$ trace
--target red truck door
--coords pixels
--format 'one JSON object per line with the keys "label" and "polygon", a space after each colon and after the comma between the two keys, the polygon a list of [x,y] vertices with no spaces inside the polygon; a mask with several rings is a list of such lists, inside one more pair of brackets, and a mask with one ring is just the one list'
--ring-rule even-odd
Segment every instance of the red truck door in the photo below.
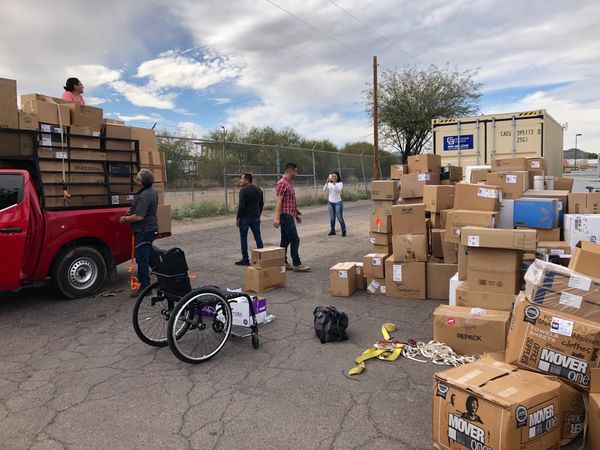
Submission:
{"label": "red truck door", "polygon": [[0,173],[0,289],[5,290],[17,289],[20,285],[20,275],[24,257],[29,221],[28,203],[24,201],[25,179],[24,174],[14,173]]}

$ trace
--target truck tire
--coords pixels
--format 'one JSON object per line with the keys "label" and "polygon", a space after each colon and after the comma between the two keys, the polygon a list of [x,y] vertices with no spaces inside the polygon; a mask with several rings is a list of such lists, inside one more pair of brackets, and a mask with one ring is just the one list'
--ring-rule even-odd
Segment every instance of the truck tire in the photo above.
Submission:
{"label": "truck tire", "polygon": [[107,271],[106,262],[100,253],[95,249],[91,247],[78,247],[60,254],[55,264],[51,275],[53,283],[58,292],[65,297],[71,299],[86,297],[96,292],[102,285],[106,279]]}

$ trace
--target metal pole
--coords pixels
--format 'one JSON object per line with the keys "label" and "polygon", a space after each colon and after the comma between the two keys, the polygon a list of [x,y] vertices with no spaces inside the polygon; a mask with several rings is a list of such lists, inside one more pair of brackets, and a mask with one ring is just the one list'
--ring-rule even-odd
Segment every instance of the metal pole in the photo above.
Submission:
{"label": "metal pole", "polygon": [[374,157],[373,166],[374,171],[373,174],[373,180],[378,180],[379,176],[380,167],[379,163],[378,132],[378,96],[377,89],[378,91],[377,72],[377,56],[373,56],[373,130],[374,128],[373,153]]}
{"label": "metal pole", "polygon": [[[364,184],[365,186],[365,195],[368,193],[367,182],[365,171],[363,158],[363,154],[361,154],[360,157],[362,171]],[[364,154],[364,151],[363,152]]]}
{"label": "metal pole", "polygon": [[582,135],[582,134],[579,133],[575,135],[575,169],[577,169],[577,151],[578,153],[577,146],[577,141],[578,137]]}
{"label": "metal pole", "polygon": [[337,155],[338,171],[340,173],[340,177],[342,174],[340,162],[339,150],[338,149]]}
{"label": "metal pole", "polygon": [[228,202],[227,179],[226,161],[225,138],[225,128],[223,127],[223,131],[222,153],[223,159],[223,176],[225,204],[225,212],[227,215],[228,211]]}
{"label": "metal pole", "polygon": [[314,146],[312,152],[312,157],[313,175],[313,179],[315,192],[315,196],[318,196],[317,184],[316,177],[316,170],[315,157]]}
{"label": "metal pole", "polygon": [[277,145],[276,148],[276,167],[277,181],[279,180],[280,176],[280,158],[279,145]]}

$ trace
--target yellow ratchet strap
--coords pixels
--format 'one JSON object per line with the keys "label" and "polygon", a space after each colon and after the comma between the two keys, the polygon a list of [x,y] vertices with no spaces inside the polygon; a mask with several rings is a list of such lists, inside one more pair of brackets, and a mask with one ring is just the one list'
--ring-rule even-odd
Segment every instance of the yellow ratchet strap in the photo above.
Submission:
{"label": "yellow ratchet strap", "polygon": [[396,360],[401,354],[404,343],[391,339],[390,333],[396,332],[397,328],[396,325],[392,323],[384,323],[381,328],[383,339],[378,342],[361,353],[355,360],[356,366],[348,371],[348,375],[355,375],[360,374],[366,369],[365,361],[375,358],[377,359],[391,362]]}

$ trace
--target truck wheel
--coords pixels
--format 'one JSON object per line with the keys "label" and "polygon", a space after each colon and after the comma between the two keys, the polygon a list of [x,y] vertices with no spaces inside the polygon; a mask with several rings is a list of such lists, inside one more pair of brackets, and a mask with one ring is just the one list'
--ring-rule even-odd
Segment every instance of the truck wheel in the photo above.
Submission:
{"label": "truck wheel", "polygon": [[90,247],[80,247],[68,251],[60,255],[54,267],[52,278],[54,285],[60,294],[71,299],[86,297],[96,292],[102,285],[106,279],[107,269],[104,259],[100,253],[95,249]]}

